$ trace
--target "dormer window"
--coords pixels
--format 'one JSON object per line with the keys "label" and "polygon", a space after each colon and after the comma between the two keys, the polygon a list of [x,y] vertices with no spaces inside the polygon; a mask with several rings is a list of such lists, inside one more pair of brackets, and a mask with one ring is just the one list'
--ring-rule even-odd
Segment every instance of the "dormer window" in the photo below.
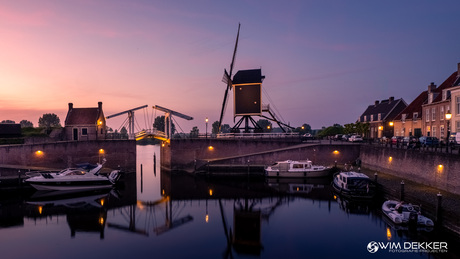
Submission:
{"label": "dormer window", "polygon": [[402,122],[405,122],[407,114],[402,114],[401,119]]}
{"label": "dormer window", "polygon": [[418,112],[414,112],[413,115],[413,119],[415,122],[418,118]]}
{"label": "dormer window", "polygon": [[378,121],[381,121],[381,113],[379,113],[378,116]]}

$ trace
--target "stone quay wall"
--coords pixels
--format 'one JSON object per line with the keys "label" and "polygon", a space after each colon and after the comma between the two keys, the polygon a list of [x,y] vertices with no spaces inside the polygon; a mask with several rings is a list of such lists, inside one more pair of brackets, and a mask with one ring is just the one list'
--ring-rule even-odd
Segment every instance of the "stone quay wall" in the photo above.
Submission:
{"label": "stone quay wall", "polygon": [[0,146],[0,165],[16,165],[21,166],[53,168],[60,169],[70,167],[75,167],[75,164],[87,162],[93,164],[101,161],[105,157],[107,161],[104,167],[114,169],[119,166],[126,170],[135,170],[136,166],[136,142],[133,140],[101,140],[99,141],[71,141],[48,143],[35,144],[13,145]]}
{"label": "stone quay wall", "polygon": [[317,142],[311,142],[303,143],[299,141],[288,141],[285,139],[272,139],[268,140],[254,139],[210,139],[206,140],[202,139],[172,139],[170,143],[164,145],[161,150],[161,167],[171,170],[192,172],[196,169],[201,167],[209,163],[213,164],[244,165],[248,163],[254,165],[269,165],[276,161],[291,159],[292,160],[302,160],[309,159],[316,163],[321,164],[334,165],[335,161],[339,164],[347,163],[351,161],[355,161],[359,156],[359,149],[360,145],[342,145],[338,144],[326,145],[322,145]]}
{"label": "stone quay wall", "polygon": [[420,150],[412,150],[391,148],[379,146],[366,145],[362,145],[360,155],[363,167],[373,170],[380,171],[419,183],[460,195],[460,157],[456,154],[438,153]]}

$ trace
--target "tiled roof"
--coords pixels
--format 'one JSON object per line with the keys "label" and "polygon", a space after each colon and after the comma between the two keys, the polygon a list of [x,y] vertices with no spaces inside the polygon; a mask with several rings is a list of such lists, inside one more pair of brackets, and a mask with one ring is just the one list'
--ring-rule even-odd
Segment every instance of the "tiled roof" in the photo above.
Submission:
{"label": "tiled roof", "polygon": [[96,125],[99,117],[99,109],[97,108],[73,108],[68,111],[67,117],[65,123],[66,126],[73,125]]}
{"label": "tiled roof", "polygon": [[418,118],[421,118],[422,114],[422,104],[426,103],[426,102],[428,98],[428,91],[425,91],[421,93],[420,92],[419,96],[414,99],[401,113],[396,116],[395,120],[401,120],[402,118],[402,114],[406,114],[406,119],[412,119],[413,117],[414,112],[418,112]]}
{"label": "tiled roof", "polygon": [[378,114],[381,114],[381,120],[385,120],[387,116],[388,116],[390,112],[394,111],[394,108],[400,104],[401,102],[406,105],[403,99],[401,98],[402,99],[397,99],[390,102],[390,100],[388,99],[380,101],[378,104],[370,105],[368,107],[365,111],[360,117],[360,121],[362,122],[364,121],[363,116],[367,116],[366,122],[370,122],[370,115],[374,115],[374,120],[372,121],[377,121],[378,119]]}
{"label": "tiled roof", "polygon": [[445,89],[451,88],[452,87],[458,85],[459,81],[458,73],[457,71],[450,75],[439,87],[438,86],[434,92],[438,93],[438,95],[434,98],[433,103],[437,102],[442,101],[442,91]]}

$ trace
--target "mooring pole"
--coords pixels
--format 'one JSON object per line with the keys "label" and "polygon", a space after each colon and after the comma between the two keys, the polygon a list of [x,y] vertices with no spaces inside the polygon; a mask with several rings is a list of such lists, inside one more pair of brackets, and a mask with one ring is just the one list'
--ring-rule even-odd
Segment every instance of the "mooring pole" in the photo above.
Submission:
{"label": "mooring pole", "polygon": [[439,192],[437,195],[436,213],[435,217],[436,223],[440,223],[441,219],[442,205],[441,207],[442,199],[442,194]]}
{"label": "mooring pole", "polygon": [[374,182],[377,183],[378,177],[378,175],[376,171],[374,174]]}
{"label": "mooring pole", "polygon": [[405,192],[404,188],[405,184],[403,179],[401,182],[401,201],[404,201],[404,193],[405,195],[404,191]]}

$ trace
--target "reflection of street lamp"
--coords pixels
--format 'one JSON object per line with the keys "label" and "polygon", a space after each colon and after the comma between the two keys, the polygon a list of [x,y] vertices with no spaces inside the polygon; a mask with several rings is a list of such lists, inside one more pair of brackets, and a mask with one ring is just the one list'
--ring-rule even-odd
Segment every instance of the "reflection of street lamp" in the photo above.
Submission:
{"label": "reflection of street lamp", "polygon": [[445,116],[447,123],[447,128],[446,145],[446,153],[448,152],[449,138],[450,134],[450,130],[449,128],[450,120],[452,117],[452,113],[451,115],[450,111],[447,111],[445,115]]}
{"label": "reflection of street lamp", "polygon": [[208,120],[207,116],[205,120],[206,124],[206,138],[207,140],[207,136],[208,124]]}

